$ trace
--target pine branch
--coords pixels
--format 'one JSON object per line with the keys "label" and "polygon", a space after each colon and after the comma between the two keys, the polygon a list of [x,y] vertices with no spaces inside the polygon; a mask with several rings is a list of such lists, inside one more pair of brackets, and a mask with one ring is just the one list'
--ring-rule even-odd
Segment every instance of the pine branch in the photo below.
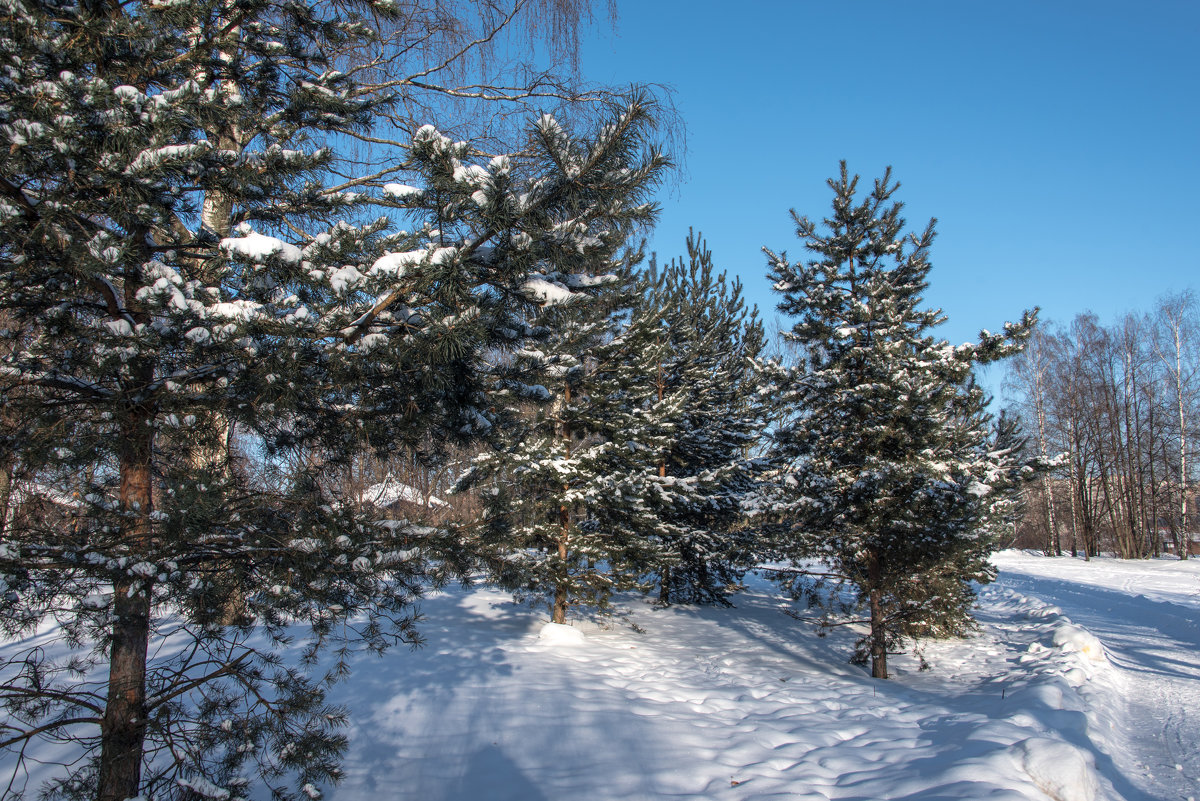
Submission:
{"label": "pine branch", "polygon": [[0,751],[18,743],[27,741],[42,734],[69,726],[84,724],[101,725],[103,717],[99,717],[85,717],[62,719],[47,723],[4,740],[0,740]]}

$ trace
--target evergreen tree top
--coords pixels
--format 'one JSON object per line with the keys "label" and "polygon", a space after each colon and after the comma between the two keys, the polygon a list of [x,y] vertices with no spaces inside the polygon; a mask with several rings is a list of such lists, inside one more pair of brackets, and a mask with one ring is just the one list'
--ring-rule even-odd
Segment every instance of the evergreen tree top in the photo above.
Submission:
{"label": "evergreen tree top", "polygon": [[809,218],[792,212],[797,234],[813,257],[802,263],[789,262],[786,251],[777,254],[766,249],[775,290],[781,294],[778,310],[796,319],[786,338],[807,347],[809,356],[820,361],[818,351],[829,356],[842,351],[863,353],[878,346],[880,356],[894,361],[902,342],[949,367],[965,368],[1009,356],[1019,350],[1036,321],[1036,310],[1025,312],[1018,323],[1006,323],[1001,334],[981,330],[979,341],[955,347],[933,337],[929,331],[946,320],[942,310],[921,308],[931,266],[929,255],[936,233],[936,219],[932,219],[920,233],[905,233],[906,220],[900,215],[904,204],[892,199],[901,184],[892,180],[890,166],[861,200],[856,200],[860,177],[850,175],[843,160],[838,178],[827,181],[834,194],[832,215],[823,220],[823,228]]}

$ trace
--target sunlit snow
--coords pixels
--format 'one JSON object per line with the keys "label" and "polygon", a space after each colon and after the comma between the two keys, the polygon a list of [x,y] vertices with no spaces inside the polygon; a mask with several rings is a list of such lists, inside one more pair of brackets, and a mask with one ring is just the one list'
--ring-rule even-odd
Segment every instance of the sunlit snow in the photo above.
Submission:
{"label": "sunlit snow", "polygon": [[[969,639],[932,642],[924,647],[928,672],[911,655],[893,657],[894,679],[880,682],[846,661],[857,633],[843,627],[820,639],[812,626],[789,617],[808,613],[760,578],[751,577],[731,608],[659,607],[639,595],[619,598],[612,618],[589,617],[573,609],[567,626],[548,623],[546,612],[513,603],[505,592],[484,586],[448,589],[423,602],[425,647],[357,658],[351,678],[332,690],[332,700],[348,706],[350,745],[342,784],[317,790],[337,801],[411,801],[733,799],[967,801],[1157,801],[1200,796],[1200,667],[1200,562],[1053,559],[1011,551],[997,555],[1000,579],[980,592],[980,632]],[[53,630],[7,646],[63,650]],[[30,761],[30,788],[52,769]],[[0,767],[7,777],[14,764],[9,756]]]}

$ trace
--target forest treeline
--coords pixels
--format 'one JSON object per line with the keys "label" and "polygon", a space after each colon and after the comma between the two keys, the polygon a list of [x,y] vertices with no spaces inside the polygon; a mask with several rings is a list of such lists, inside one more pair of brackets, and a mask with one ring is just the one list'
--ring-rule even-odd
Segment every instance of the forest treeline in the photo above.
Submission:
{"label": "forest treeline", "polygon": [[1164,297],[1151,313],[1131,313],[1106,326],[1092,313],[1081,314],[1067,325],[1041,325],[1024,352],[1011,362],[1006,382],[1016,398],[1024,427],[1039,455],[1053,462],[1053,468],[1027,489],[1027,511],[1016,534],[1016,544],[1060,555],[1065,552],[1090,556],[1107,550],[1126,558],[1156,556],[1167,551],[1185,558],[1196,551],[1196,488],[1192,452],[1197,432],[1197,404],[1200,399],[1200,343],[1195,295],[1185,292]]}

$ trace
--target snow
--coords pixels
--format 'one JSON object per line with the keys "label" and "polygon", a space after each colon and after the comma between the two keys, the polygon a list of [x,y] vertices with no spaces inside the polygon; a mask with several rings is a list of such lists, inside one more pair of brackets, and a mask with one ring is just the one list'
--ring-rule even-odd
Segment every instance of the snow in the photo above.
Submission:
{"label": "snow", "polygon": [[[658,607],[641,597],[621,596],[611,618],[590,617],[573,608],[567,626],[548,623],[544,611],[514,604],[508,594],[485,585],[434,592],[422,605],[425,648],[357,657],[351,680],[333,688],[330,700],[350,709],[349,748],[340,785],[310,789],[336,801],[372,801],[381,797],[427,801],[605,799],[737,799],[964,801],[1180,801],[1199,796],[1200,669],[1194,666],[1200,646],[1200,562],[1053,559],[1008,551],[995,557],[1001,577],[980,593],[980,632],[969,639],[926,643],[927,672],[913,656],[896,656],[892,681],[878,681],[846,661],[857,633],[844,626],[824,637],[784,612],[805,612],[756,575],[728,608]],[[0,757],[0,777],[6,777],[14,761]],[[55,649],[51,633],[39,635],[39,643]]]}
{"label": "snow", "polygon": [[242,236],[221,239],[219,244],[221,249],[233,256],[239,256],[253,262],[261,262],[271,256],[277,256],[284,261],[293,264],[299,264],[303,258],[301,249],[278,238],[247,230]]}
{"label": "snow", "polygon": [[331,274],[329,279],[331,287],[335,294],[341,295],[356,288],[364,282],[364,276],[352,265],[346,265],[336,270]]}
{"label": "snow", "polygon": [[383,191],[385,195],[399,199],[405,199],[420,195],[424,192],[419,188],[408,185],[397,183],[386,183],[383,187]]}
{"label": "snow", "polygon": [[530,277],[523,284],[522,288],[529,297],[547,306],[552,306],[567,302],[575,298],[576,294],[560,285],[538,277]]}
{"label": "snow", "polygon": [[1105,661],[1104,649],[1099,639],[1084,629],[1070,624],[1063,624],[1056,629],[1053,636],[1053,644],[1061,648],[1077,650],[1093,662],[1101,662]]}
{"label": "snow", "polygon": [[131,173],[142,172],[158,168],[161,164],[171,161],[182,161],[196,158],[211,149],[210,143],[203,141],[181,145],[170,145],[148,149],[139,153],[130,163],[127,171]]}
{"label": "snow", "polygon": [[420,265],[424,258],[428,255],[428,251],[418,250],[420,251],[388,253],[376,260],[370,269],[371,275],[387,275],[393,277],[402,277],[412,265]]}
{"label": "snow", "polygon": [[[982,590],[982,632],[971,640],[930,643],[924,651],[932,670],[921,672],[913,658],[896,658],[897,679],[879,683],[846,661],[853,634],[844,630],[823,638],[782,614],[783,601],[768,583],[755,579],[730,609],[655,607],[640,598],[622,600],[618,616],[609,621],[572,616],[569,627],[546,623],[542,613],[513,604],[504,593],[489,588],[441,593],[425,603],[429,646],[412,654],[388,654],[395,666],[370,667],[370,675],[334,691],[352,710],[352,743],[345,782],[328,795],[335,799],[365,799],[383,788],[406,787],[403,797],[417,799],[776,799],[1003,799],[1037,801],[1135,801],[1198,796],[1193,772],[1170,770],[1172,781],[1194,782],[1185,793],[1134,784],[1112,756],[1127,747],[1123,669],[1104,660],[1094,633],[1035,596],[1039,581],[1016,591],[1001,583]],[[1038,564],[1057,576],[1056,561],[1004,553],[1000,564]],[[1197,584],[1200,571],[1160,562],[1150,566]],[[1163,577],[1153,582],[1164,594],[1175,581]],[[1191,660],[1186,648],[1174,658]]]}
{"label": "snow", "polygon": [[[1107,683],[1094,681],[1081,688],[1091,708],[1092,733],[1101,750],[1096,763],[1114,780],[1119,799],[1200,799],[1200,685],[1200,560],[1179,561],[1173,558],[1125,561],[1109,557],[1081,558],[1050,558],[1006,550],[993,559],[1000,569],[999,586],[1044,599],[1070,618],[1070,623],[1102,644],[1107,664],[1092,674],[1107,677]],[[1099,668],[1080,650],[1077,659]],[[1080,642],[1064,642],[1065,647],[1078,649]]]}
{"label": "snow", "polygon": [[411,486],[392,477],[388,477],[384,481],[371,485],[364,493],[363,498],[369,502],[381,507],[385,507],[400,501],[424,507],[435,508],[448,507],[447,502],[431,494],[427,499],[425,494],[418,489]]}
{"label": "snow", "polygon": [[478,165],[465,165],[456,162],[454,166],[453,175],[454,181],[464,183],[470,186],[478,186],[485,185],[488,181],[490,177],[486,169]]}
{"label": "snow", "polygon": [[568,646],[581,644],[586,642],[585,634],[577,628],[571,626],[551,622],[542,627],[538,636],[542,643],[555,646]]}
{"label": "snow", "polygon": [[220,787],[203,778],[198,777],[196,778],[178,780],[178,786],[185,788],[190,789],[199,796],[217,801],[227,801],[231,796],[230,791]]}
{"label": "snow", "polygon": [[1094,772],[1094,761],[1091,756],[1064,742],[1042,737],[1033,737],[1018,743],[1015,750],[1020,756],[1022,766],[1042,791],[1056,801],[1093,801],[1097,796],[1098,788]]}

